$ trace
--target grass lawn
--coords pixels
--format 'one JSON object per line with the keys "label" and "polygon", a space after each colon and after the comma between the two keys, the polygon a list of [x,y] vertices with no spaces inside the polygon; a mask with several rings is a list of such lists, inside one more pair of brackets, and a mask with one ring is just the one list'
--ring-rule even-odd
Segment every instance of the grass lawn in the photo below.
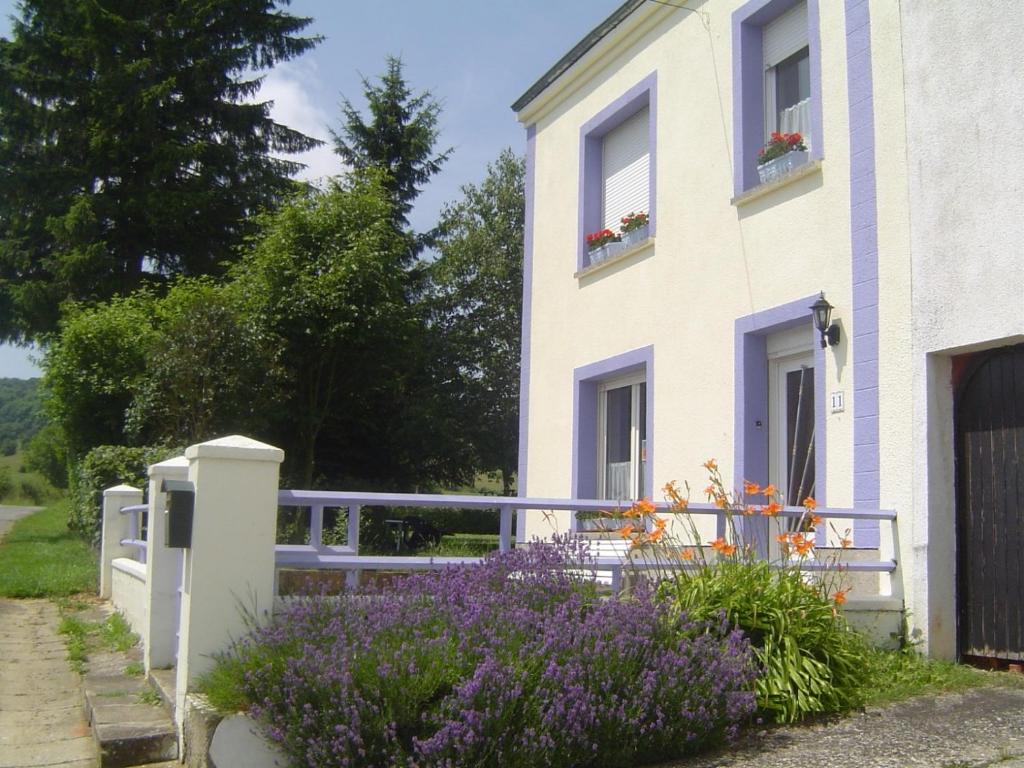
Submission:
{"label": "grass lawn", "polygon": [[866,704],[876,706],[900,701],[916,696],[955,692],[988,685],[1024,688],[1024,676],[1003,672],[986,671],[962,664],[928,659],[912,652],[873,650],[867,660],[870,676],[865,688]]}
{"label": "grass lawn", "polygon": [[9,456],[0,456],[0,475],[6,475],[6,480],[0,477],[0,503],[12,505],[41,506],[59,498],[60,494],[42,475],[33,471],[25,471],[23,465],[23,454],[19,452]]}
{"label": "grass lawn", "polygon": [[98,566],[96,555],[89,544],[69,531],[67,527],[69,507],[65,500],[18,521],[0,545],[0,596],[17,598],[34,597],[59,597],[81,592],[95,592],[97,585]]}

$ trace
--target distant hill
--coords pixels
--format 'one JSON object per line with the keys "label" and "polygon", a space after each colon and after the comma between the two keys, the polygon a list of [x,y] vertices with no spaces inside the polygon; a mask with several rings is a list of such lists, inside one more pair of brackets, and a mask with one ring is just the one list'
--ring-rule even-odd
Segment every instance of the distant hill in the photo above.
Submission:
{"label": "distant hill", "polygon": [[7,455],[13,454],[19,445],[23,446],[46,424],[42,411],[39,385],[40,379],[22,379],[0,378],[0,454]]}

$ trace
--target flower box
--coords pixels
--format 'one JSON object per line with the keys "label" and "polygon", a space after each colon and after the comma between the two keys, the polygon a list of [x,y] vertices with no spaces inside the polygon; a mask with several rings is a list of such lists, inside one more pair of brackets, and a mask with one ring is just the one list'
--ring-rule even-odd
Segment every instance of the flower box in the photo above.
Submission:
{"label": "flower box", "polygon": [[758,171],[760,183],[765,184],[778,180],[790,174],[795,170],[809,161],[809,151],[793,150],[758,166]]}
{"label": "flower box", "polygon": [[622,243],[625,248],[630,248],[648,239],[650,230],[649,224],[645,224],[637,228],[629,231],[622,234]]}
{"label": "flower box", "polygon": [[590,264],[592,265],[600,263],[618,254],[624,247],[624,243],[619,241],[612,241],[589,251]]}

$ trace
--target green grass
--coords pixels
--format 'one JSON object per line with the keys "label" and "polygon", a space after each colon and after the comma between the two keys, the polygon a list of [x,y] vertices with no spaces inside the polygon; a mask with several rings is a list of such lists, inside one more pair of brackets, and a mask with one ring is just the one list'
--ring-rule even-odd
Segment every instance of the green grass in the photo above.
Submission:
{"label": "green grass", "polygon": [[69,506],[67,501],[61,501],[18,521],[0,545],[0,596],[15,598],[40,597],[59,597],[81,592],[94,592],[97,586],[98,564],[96,556],[89,544],[68,530],[67,525]]}
{"label": "green grass", "polygon": [[866,704],[876,706],[901,701],[915,696],[964,691],[973,688],[993,685],[1024,688],[1024,677],[1003,672],[993,672],[951,662],[928,659],[909,649],[901,651],[873,650],[868,658],[869,678],[865,686]]}
{"label": "green grass", "polygon": [[62,617],[58,629],[58,633],[65,636],[65,643],[67,650],[67,658],[72,669],[80,674],[84,672],[87,655],[90,633],[95,630],[89,623],[69,614]]}
{"label": "green grass", "polygon": [[6,493],[2,491],[5,484],[0,480],[0,503],[9,505],[28,506],[38,506],[60,499],[61,492],[53,487],[40,473],[25,471],[23,465],[23,454],[19,452],[9,456],[0,456],[0,474],[6,473],[10,486]]}
{"label": "green grass", "polygon": [[483,556],[489,552],[497,550],[499,546],[499,536],[490,534],[470,534],[457,533],[453,534],[445,534],[437,547],[430,547],[416,553],[421,555],[442,556],[464,556],[468,557]]}
{"label": "green grass", "polygon": [[[76,614],[87,610],[88,606],[80,601],[59,598],[56,602],[61,616],[58,633],[64,636],[67,650],[67,658],[72,669],[80,674],[85,672],[90,654],[99,650],[126,652],[139,642],[139,637],[131,631],[130,627],[122,615],[114,612],[102,621],[84,619]],[[144,670],[140,662],[131,662],[124,669],[126,675],[142,675]]]}

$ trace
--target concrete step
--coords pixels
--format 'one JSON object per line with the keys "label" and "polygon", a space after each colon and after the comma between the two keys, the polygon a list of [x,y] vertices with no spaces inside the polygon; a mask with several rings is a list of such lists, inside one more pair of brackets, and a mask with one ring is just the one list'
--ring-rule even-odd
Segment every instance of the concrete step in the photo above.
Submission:
{"label": "concrete step", "polygon": [[100,751],[100,764],[102,768],[125,768],[155,764],[176,760],[178,756],[177,732],[172,719],[146,680],[121,674],[87,674],[83,681],[86,715]]}

